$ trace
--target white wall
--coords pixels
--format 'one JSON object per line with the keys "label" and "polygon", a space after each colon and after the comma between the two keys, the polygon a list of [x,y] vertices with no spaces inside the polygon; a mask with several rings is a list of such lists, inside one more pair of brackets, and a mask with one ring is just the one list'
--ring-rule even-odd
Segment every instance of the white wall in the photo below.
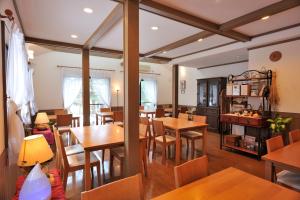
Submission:
{"label": "white wall", "polygon": [[[300,40],[290,42],[276,45],[262,48],[256,49],[249,51],[249,69],[261,69],[261,67],[265,67],[266,69],[270,69],[276,72],[276,80],[279,98],[280,98],[278,109],[279,112],[283,112],[300,113],[300,105],[299,101],[300,97],[300,50]],[[282,53],[282,57],[279,61],[275,62],[270,61],[269,56],[274,51],[279,51]]]}
{"label": "white wall", "polygon": [[185,105],[196,106],[197,104],[197,79],[211,78],[216,77],[226,77],[231,74],[237,75],[247,70],[248,66],[248,62],[242,63],[221,66],[220,67],[208,68],[199,70],[195,68],[183,67],[182,65],[179,70],[179,80],[186,80],[186,90],[184,94],[181,94],[180,85],[179,86],[179,98],[178,96],[179,105]]}
{"label": "white wall", "polygon": [[[34,85],[36,102],[39,109],[46,109],[61,108],[63,107],[62,86],[62,80],[63,76],[62,72],[63,68],[58,68],[57,65],[79,67],[81,66],[81,55],[77,54],[58,52],[51,51],[46,53],[36,56],[31,65],[34,69]],[[103,75],[110,78],[111,80],[112,99],[111,100],[112,106],[116,106],[116,87],[121,88],[119,94],[119,106],[123,105],[123,69],[120,65],[121,60],[90,56],[90,67],[93,68],[112,69],[117,71],[111,72],[100,71]],[[158,86],[158,104],[167,104],[171,103],[172,85],[172,68],[168,65],[141,63],[143,65],[150,65],[152,72],[160,74],[161,75],[139,75],[144,76],[151,77],[157,80]],[[94,73],[92,69],[90,73]]]}

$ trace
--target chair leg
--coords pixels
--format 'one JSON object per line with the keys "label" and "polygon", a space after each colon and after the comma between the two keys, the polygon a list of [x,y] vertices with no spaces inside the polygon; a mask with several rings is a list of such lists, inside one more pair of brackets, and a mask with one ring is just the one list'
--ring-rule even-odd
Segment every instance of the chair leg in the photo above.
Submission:
{"label": "chair leg", "polygon": [[191,141],[191,158],[194,159],[195,147],[195,141],[193,138]]}
{"label": "chair leg", "polygon": [[122,158],[120,161],[120,177],[124,177],[124,163]]}
{"label": "chair leg", "polygon": [[101,180],[100,166],[101,165],[100,160],[98,164],[97,162],[97,172],[98,186],[99,186],[103,184],[101,181],[102,179]]}
{"label": "chair leg", "polygon": [[114,162],[114,157],[110,152],[110,156],[109,169],[110,177],[114,176],[113,175],[114,169],[113,160]]}
{"label": "chair leg", "polygon": [[151,136],[149,133],[148,142],[147,148],[148,152],[148,157],[150,155],[151,141]]}
{"label": "chair leg", "polygon": [[105,149],[103,149],[102,152],[102,166],[104,164],[105,154]]}
{"label": "chair leg", "polygon": [[168,155],[167,153],[169,160],[171,158],[171,154],[170,156],[171,150],[171,146],[169,144],[167,149],[168,151]]}
{"label": "chair leg", "polygon": [[68,171],[64,170],[63,175],[63,185],[65,192],[66,190],[67,183],[68,177]]}
{"label": "chair leg", "polygon": [[152,155],[152,159],[154,159],[156,151],[156,144],[155,140],[153,140],[153,144]]}
{"label": "chair leg", "polygon": [[165,164],[166,162],[166,147],[167,146],[163,145],[162,156],[162,163]]}
{"label": "chair leg", "polygon": [[190,139],[186,138],[186,158],[188,159],[189,145],[189,140]]}
{"label": "chair leg", "polygon": [[94,179],[94,175],[93,166],[92,165],[90,169],[91,171],[91,175],[92,177],[91,182],[92,187],[93,185]]}

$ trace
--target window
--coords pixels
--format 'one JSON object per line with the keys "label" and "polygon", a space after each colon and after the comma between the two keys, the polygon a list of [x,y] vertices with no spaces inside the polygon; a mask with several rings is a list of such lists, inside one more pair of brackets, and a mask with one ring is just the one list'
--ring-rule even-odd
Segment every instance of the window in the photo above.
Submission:
{"label": "window", "polygon": [[143,78],[140,83],[141,97],[141,104],[146,107],[144,108],[147,109],[155,108],[157,104],[157,84],[156,80],[148,79],[144,80]]}

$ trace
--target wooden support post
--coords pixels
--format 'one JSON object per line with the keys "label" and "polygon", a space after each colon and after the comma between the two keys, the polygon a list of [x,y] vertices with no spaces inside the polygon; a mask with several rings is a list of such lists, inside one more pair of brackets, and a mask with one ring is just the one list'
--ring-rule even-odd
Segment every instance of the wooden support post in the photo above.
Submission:
{"label": "wooden support post", "polygon": [[123,6],[123,11],[124,15],[123,20],[123,24],[124,58],[124,123],[125,145],[125,166],[124,171],[125,176],[130,176],[135,174],[141,171],[140,165],[139,146],[139,0],[124,0]]}
{"label": "wooden support post", "polygon": [[173,64],[172,75],[172,105],[173,111],[172,115],[173,117],[177,117],[178,115],[178,79],[179,67],[176,63],[174,66]]}
{"label": "wooden support post", "polygon": [[83,104],[83,126],[89,126],[90,124],[90,84],[89,65],[89,49],[82,49],[82,80],[83,98],[82,96]]}
{"label": "wooden support post", "polygon": [[6,55],[5,36],[5,22],[3,21],[1,21],[1,49],[2,67],[2,90],[3,94],[1,98],[2,98],[3,102],[3,115],[4,130],[4,135],[5,143],[4,141],[5,147],[6,148],[8,148],[8,133],[7,114],[7,102],[6,83]]}

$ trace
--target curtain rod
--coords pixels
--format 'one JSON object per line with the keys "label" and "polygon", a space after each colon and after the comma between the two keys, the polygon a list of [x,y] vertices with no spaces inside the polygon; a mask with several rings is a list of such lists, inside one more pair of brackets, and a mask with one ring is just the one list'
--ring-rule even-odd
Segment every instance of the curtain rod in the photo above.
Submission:
{"label": "curtain rod", "polygon": [[[108,69],[104,69],[98,68],[100,69],[96,68],[89,68],[90,70],[103,71],[115,72],[117,70]],[[57,65],[57,67],[63,68],[67,68],[78,69],[82,70],[82,68],[80,67],[66,66]]]}
{"label": "curtain rod", "polygon": [[[145,72],[139,71],[140,74],[147,74],[154,75],[158,75],[158,76],[162,74],[151,72]],[[124,72],[122,69],[120,72]]]}

